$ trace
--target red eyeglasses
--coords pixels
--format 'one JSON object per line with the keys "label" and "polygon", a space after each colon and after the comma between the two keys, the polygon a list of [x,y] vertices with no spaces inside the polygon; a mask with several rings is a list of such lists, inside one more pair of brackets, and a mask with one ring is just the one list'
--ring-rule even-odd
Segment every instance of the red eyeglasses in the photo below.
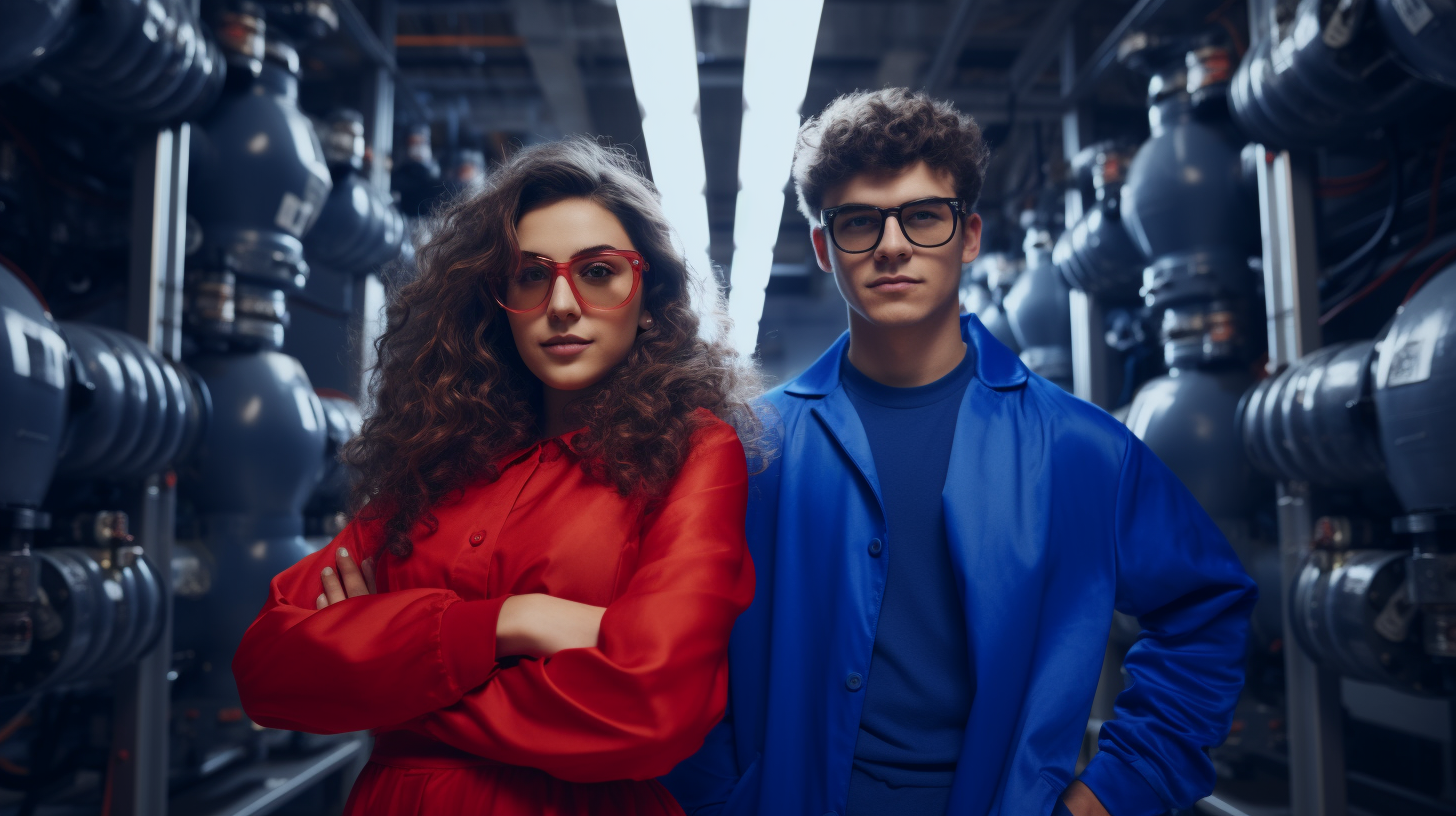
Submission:
{"label": "red eyeglasses", "polygon": [[523,253],[517,270],[503,281],[497,281],[492,287],[494,297],[502,308],[514,313],[524,313],[536,310],[546,303],[557,277],[564,277],[579,305],[598,310],[615,310],[627,305],[640,287],[642,273],[650,267],[639,253],[629,250],[597,250],[580,254],[563,263],[531,253]]}

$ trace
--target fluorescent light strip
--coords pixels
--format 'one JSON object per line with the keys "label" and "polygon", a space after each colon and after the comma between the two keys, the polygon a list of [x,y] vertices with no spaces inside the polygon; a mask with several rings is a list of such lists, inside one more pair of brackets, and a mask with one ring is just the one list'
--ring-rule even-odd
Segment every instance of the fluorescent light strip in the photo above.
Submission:
{"label": "fluorescent light strip", "polygon": [[660,192],[665,213],[679,240],[693,278],[698,282],[693,295],[693,307],[703,320],[702,333],[711,339],[717,328],[711,317],[721,295],[708,256],[710,240],[705,194],[706,174],[698,113],[699,97],[696,43],[689,0],[618,0],[617,5],[635,94],[642,113],[642,126],[655,185]]}
{"label": "fluorescent light strip", "polygon": [[745,62],[744,102],[739,161],[740,188],[736,200],[731,285],[728,313],[732,321],[731,342],[742,354],[752,354],[756,347],[758,330],[784,206],[784,189],[789,179],[795,142],[818,33],[823,0],[756,0],[750,5]]}

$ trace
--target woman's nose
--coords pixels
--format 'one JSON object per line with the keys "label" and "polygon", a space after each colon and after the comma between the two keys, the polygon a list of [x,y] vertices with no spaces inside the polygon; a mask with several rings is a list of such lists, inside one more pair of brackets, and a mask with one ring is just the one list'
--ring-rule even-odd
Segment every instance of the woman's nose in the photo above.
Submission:
{"label": "woman's nose", "polygon": [[557,276],[553,281],[548,304],[548,316],[552,319],[563,319],[580,316],[580,308],[568,282],[564,276]]}

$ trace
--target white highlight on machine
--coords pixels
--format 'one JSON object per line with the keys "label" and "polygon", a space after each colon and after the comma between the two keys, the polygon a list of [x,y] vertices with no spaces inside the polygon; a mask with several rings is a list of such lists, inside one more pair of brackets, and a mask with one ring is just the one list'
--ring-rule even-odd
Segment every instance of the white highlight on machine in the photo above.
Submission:
{"label": "white highlight on machine", "polygon": [[625,42],[634,90],[641,111],[643,132],[656,186],[660,193],[665,213],[682,244],[681,249],[697,285],[693,294],[693,308],[703,319],[702,332],[711,338],[717,327],[708,317],[717,305],[720,291],[713,275],[709,253],[710,238],[705,195],[706,177],[699,119],[699,93],[696,43],[689,0],[618,0],[617,8]]}
{"label": "white highlight on machine", "polygon": [[733,323],[731,342],[743,356],[751,355],[755,346],[782,216],[784,188],[788,181],[824,0],[754,0],[749,11],[743,91],[744,103],[738,170],[740,186],[736,201],[729,315]]}

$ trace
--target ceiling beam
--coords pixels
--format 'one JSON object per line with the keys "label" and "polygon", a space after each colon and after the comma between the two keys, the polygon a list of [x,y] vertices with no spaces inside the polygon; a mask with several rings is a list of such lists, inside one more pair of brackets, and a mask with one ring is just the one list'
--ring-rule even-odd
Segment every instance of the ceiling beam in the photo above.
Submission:
{"label": "ceiling beam", "polygon": [[1018,54],[1009,71],[1009,83],[1013,93],[1018,96],[1023,96],[1048,69],[1061,52],[1060,46],[1063,33],[1072,23],[1072,18],[1085,0],[1056,0],[1043,17]]}
{"label": "ceiling beam", "polygon": [[590,133],[593,129],[574,40],[562,34],[568,29],[565,7],[561,3],[544,0],[514,0],[516,32],[525,40],[525,49],[534,74],[548,103],[555,123],[563,134]]}
{"label": "ceiling beam", "polygon": [[934,95],[951,76],[968,37],[988,4],[989,0],[956,0],[957,4],[952,18],[922,83],[923,90]]}

